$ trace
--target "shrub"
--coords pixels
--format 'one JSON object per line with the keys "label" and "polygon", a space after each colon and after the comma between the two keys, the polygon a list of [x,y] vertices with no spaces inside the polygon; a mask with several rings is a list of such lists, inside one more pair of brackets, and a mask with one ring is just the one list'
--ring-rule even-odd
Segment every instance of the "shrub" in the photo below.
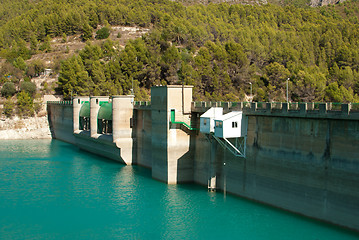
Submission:
{"label": "shrub", "polygon": [[104,27],[100,29],[96,32],[97,36],[96,34],[96,39],[105,39],[109,37],[110,33],[110,29],[108,27]]}
{"label": "shrub", "polygon": [[87,40],[91,40],[93,38],[92,35],[93,29],[90,25],[86,24],[83,27],[82,31],[83,33],[81,36],[82,39],[85,43]]}
{"label": "shrub", "polygon": [[3,111],[4,115],[9,118],[13,115],[14,107],[15,105],[12,99],[8,98],[10,99],[8,99],[4,102],[4,106]]}
{"label": "shrub", "polygon": [[23,81],[20,86],[21,91],[23,91],[27,93],[31,96],[35,96],[34,95],[36,91],[36,86],[35,84],[31,82]]}
{"label": "shrub", "polygon": [[60,42],[65,43],[67,42],[67,37],[66,33],[63,33],[62,36],[62,41]]}
{"label": "shrub", "polygon": [[41,75],[39,74],[43,72],[44,72],[45,67],[44,63],[40,60],[35,60],[31,62],[28,67],[27,72],[26,71],[27,76],[33,77]]}
{"label": "shrub", "polygon": [[33,116],[34,112],[33,99],[27,92],[23,91],[22,91],[18,94],[17,95],[17,100],[18,112],[20,116]]}
{"label": "shrub", "polygon": [[6,98],[13,96],[16,92],[15,84],[11,82],[6,82],[3,86],[1,90],[1,95]]}

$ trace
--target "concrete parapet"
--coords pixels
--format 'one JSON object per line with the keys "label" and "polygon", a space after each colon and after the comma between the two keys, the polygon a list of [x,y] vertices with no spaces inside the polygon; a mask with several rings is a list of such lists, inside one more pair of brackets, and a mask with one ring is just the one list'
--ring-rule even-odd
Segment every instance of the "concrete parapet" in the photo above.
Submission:
{"label": "concrete parapet", "polygon": [[271,113],[272,107],[272,103],[271,102],[267,102],[266,105],[266,111],[267,113]]}
{"label": "concrete parapet", "polygon": [[255,112],[257,109],[257,102],[251,102],[251,112]]}
{"label": "concrete parapet", "polygon": [[327,104],[325,103],[320,103],[319,106],[319,113],[322,114],[326,114],[328,109],[327,106]]}
{"label": "concrete parapet", "polygon": [[307,103],[300,103],[299,106],[300,112],[301,114],[305,114],[307,110]]}
{"label": "concrete parapet", "polygon": [[[242,110],[245,114],[251,115],[280,116],[288,116],[306,118],[319,118],[338,119],[359,120],[359,109],[356,104],[354,108],[351,108],[352,104],[344,104],[322,103],[276,103],[272,102],[262,103],[236,102],[228,103],[229,108],[226,112]],[[218,106],[217,102],[197,102],[194,104],[192,104],[192,112],[201,113],[206,112],[209,108],[214,106]],[[227,104],[222,102],[220,106],[226,108]],[[255,111],[253,106],[256,104]],[[265,109],[263,106],[265,103]]]}
{"label": "concrete parapet", "polygon": [[224,102],[223,105],[223,107],[225,111],[229,111],[230,107],[231,107],[231,103],[229,102]]}
{"label": "concrete parapet", "polygon": [[351,105],[349,104],[342,104],[341,106],[341,110],[342,114],[348,115],[349,114]]}
{"label": "concrete parapet", "polygon": [[314,107],[314,103],[307,103],[307,110],[314,110],[315,106]]}
{"label": "concrete parapet", "polygon": [[289,104],[287,103],[282,103],[282,112],[284,113],[288,113],[289,108]]}

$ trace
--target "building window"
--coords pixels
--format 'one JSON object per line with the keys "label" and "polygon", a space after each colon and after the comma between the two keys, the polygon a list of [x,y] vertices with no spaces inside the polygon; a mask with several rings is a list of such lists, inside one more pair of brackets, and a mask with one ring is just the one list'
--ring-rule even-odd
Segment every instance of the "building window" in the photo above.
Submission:
{"label": "building window", "polygon": [[232,122],[232,128],[237,128],[238,126],[237,122]]}
{"label": "building window", "polygon": [[207,125],[207,119],[204,119],[203,122],[204,125]]}

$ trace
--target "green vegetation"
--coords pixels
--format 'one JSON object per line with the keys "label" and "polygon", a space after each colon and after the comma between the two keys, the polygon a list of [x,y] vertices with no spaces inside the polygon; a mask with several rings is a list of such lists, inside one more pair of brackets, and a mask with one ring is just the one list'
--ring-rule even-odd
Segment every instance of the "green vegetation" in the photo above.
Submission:
{"label": "green vegetation", "polygon": [[23,91],[29,94],[29,96],[33,97],[36,91],[36,86],[35,84],[31,82],[23,81],[22,83],[21,81],[20,87],[21,91]]}
{"label": "green vegetation", "polygon": [[105,39],[109,37],[110,33],[110,29],[108,27],[104,27],[102,28],[96,32],[97,36],[96,34],[96,39]]}
{"label": "green vegetation", "polygon": [[6,98],[8,98],[14,95],[16,92],[15,84],[11,82],[7,82],[2,86],[1,91],[1,95]]}
{"label": "green vegetation", "polygon": [[[289,77],[289,93],[291,101],[306,101],[359,102],[359,29],[358,25],[359,5],[358,1],[350,1],[333,6],[317,8],[304,8],[291,5],[284,6],[268,5],[258,6],[221,4],[195,5],[185,6],[179,3],[166,0],[137,1],[123,0],[113,0],[103,1],[85,0],[77,1],[53,0],[29,2],[28,6],[20,0],[11,2],[7,1],[3,7],[2,13],[18,4],[21,10],[11,10],[5,17],[7,21],[0,21],[0,56],[7,59],[7,71],[1,70],[1,77],[29,72],[30,67],[24,64],[37,51],[51,52],[51,37],[62,37],[77,34],[82,35],[83,41],[91,40],[99,25],[107,26],[98,30],[96,38],[103,39],[108,37],[111,25],[137,26],[151,28],[151,32],[138,39],[129,41],[122,51],[118,43],[110,40],[103,40],[98,45],[88,42],[83,50],[62,62],[59,79],[59,89],[67,99],[71,94],[86,95],[128,94],[133,87],[137,100],[147,100],[150,87],[159,84],[194,84],[194,100],[216,100],[237,101],[244,100],[245,95],[249,95],[251,82],[255,101],[285,101],[286,82]],[[297,1],[297,6],[306,5],[306,1]]]}
{"label": "green vegetation", "polygon": [[13,114],[14,109],[15,105],[12,99],[8,98],[10,99],[7,99],[4,103],[4,105],[3,112],[6,117],[10,118]]}
{"label": "green vegetation", "polygon": [[34,108],[33,99],[27,92],[23,91],[22,91],[18,94],[17,95],[17,106],[18,114],[23,117],[26,116],[33,116],[34,112]]}

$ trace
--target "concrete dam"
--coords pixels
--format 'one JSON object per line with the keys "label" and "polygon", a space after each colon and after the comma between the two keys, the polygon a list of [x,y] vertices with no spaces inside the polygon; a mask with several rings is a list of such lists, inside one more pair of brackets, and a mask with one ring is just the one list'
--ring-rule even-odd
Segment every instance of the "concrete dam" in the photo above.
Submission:
{"label": "concrete dam", "polygon": [[68,142],[90,152],[130,165],[135,164],[152,169],[152,178],[171,184],[190,182],[207,186],[209,190],[220,190],[310,217],[359,231],[359,111],[350,104],[335,105],[328,103],[317,104],[307,103],[294,104],[282,103],[232,103],[192,102],[192,86],[160,86],[151,88],[151,102],[134,102],[134,96],[90,97],[76,97],[70,102],[47,102],[49,124],[53,138]]}

